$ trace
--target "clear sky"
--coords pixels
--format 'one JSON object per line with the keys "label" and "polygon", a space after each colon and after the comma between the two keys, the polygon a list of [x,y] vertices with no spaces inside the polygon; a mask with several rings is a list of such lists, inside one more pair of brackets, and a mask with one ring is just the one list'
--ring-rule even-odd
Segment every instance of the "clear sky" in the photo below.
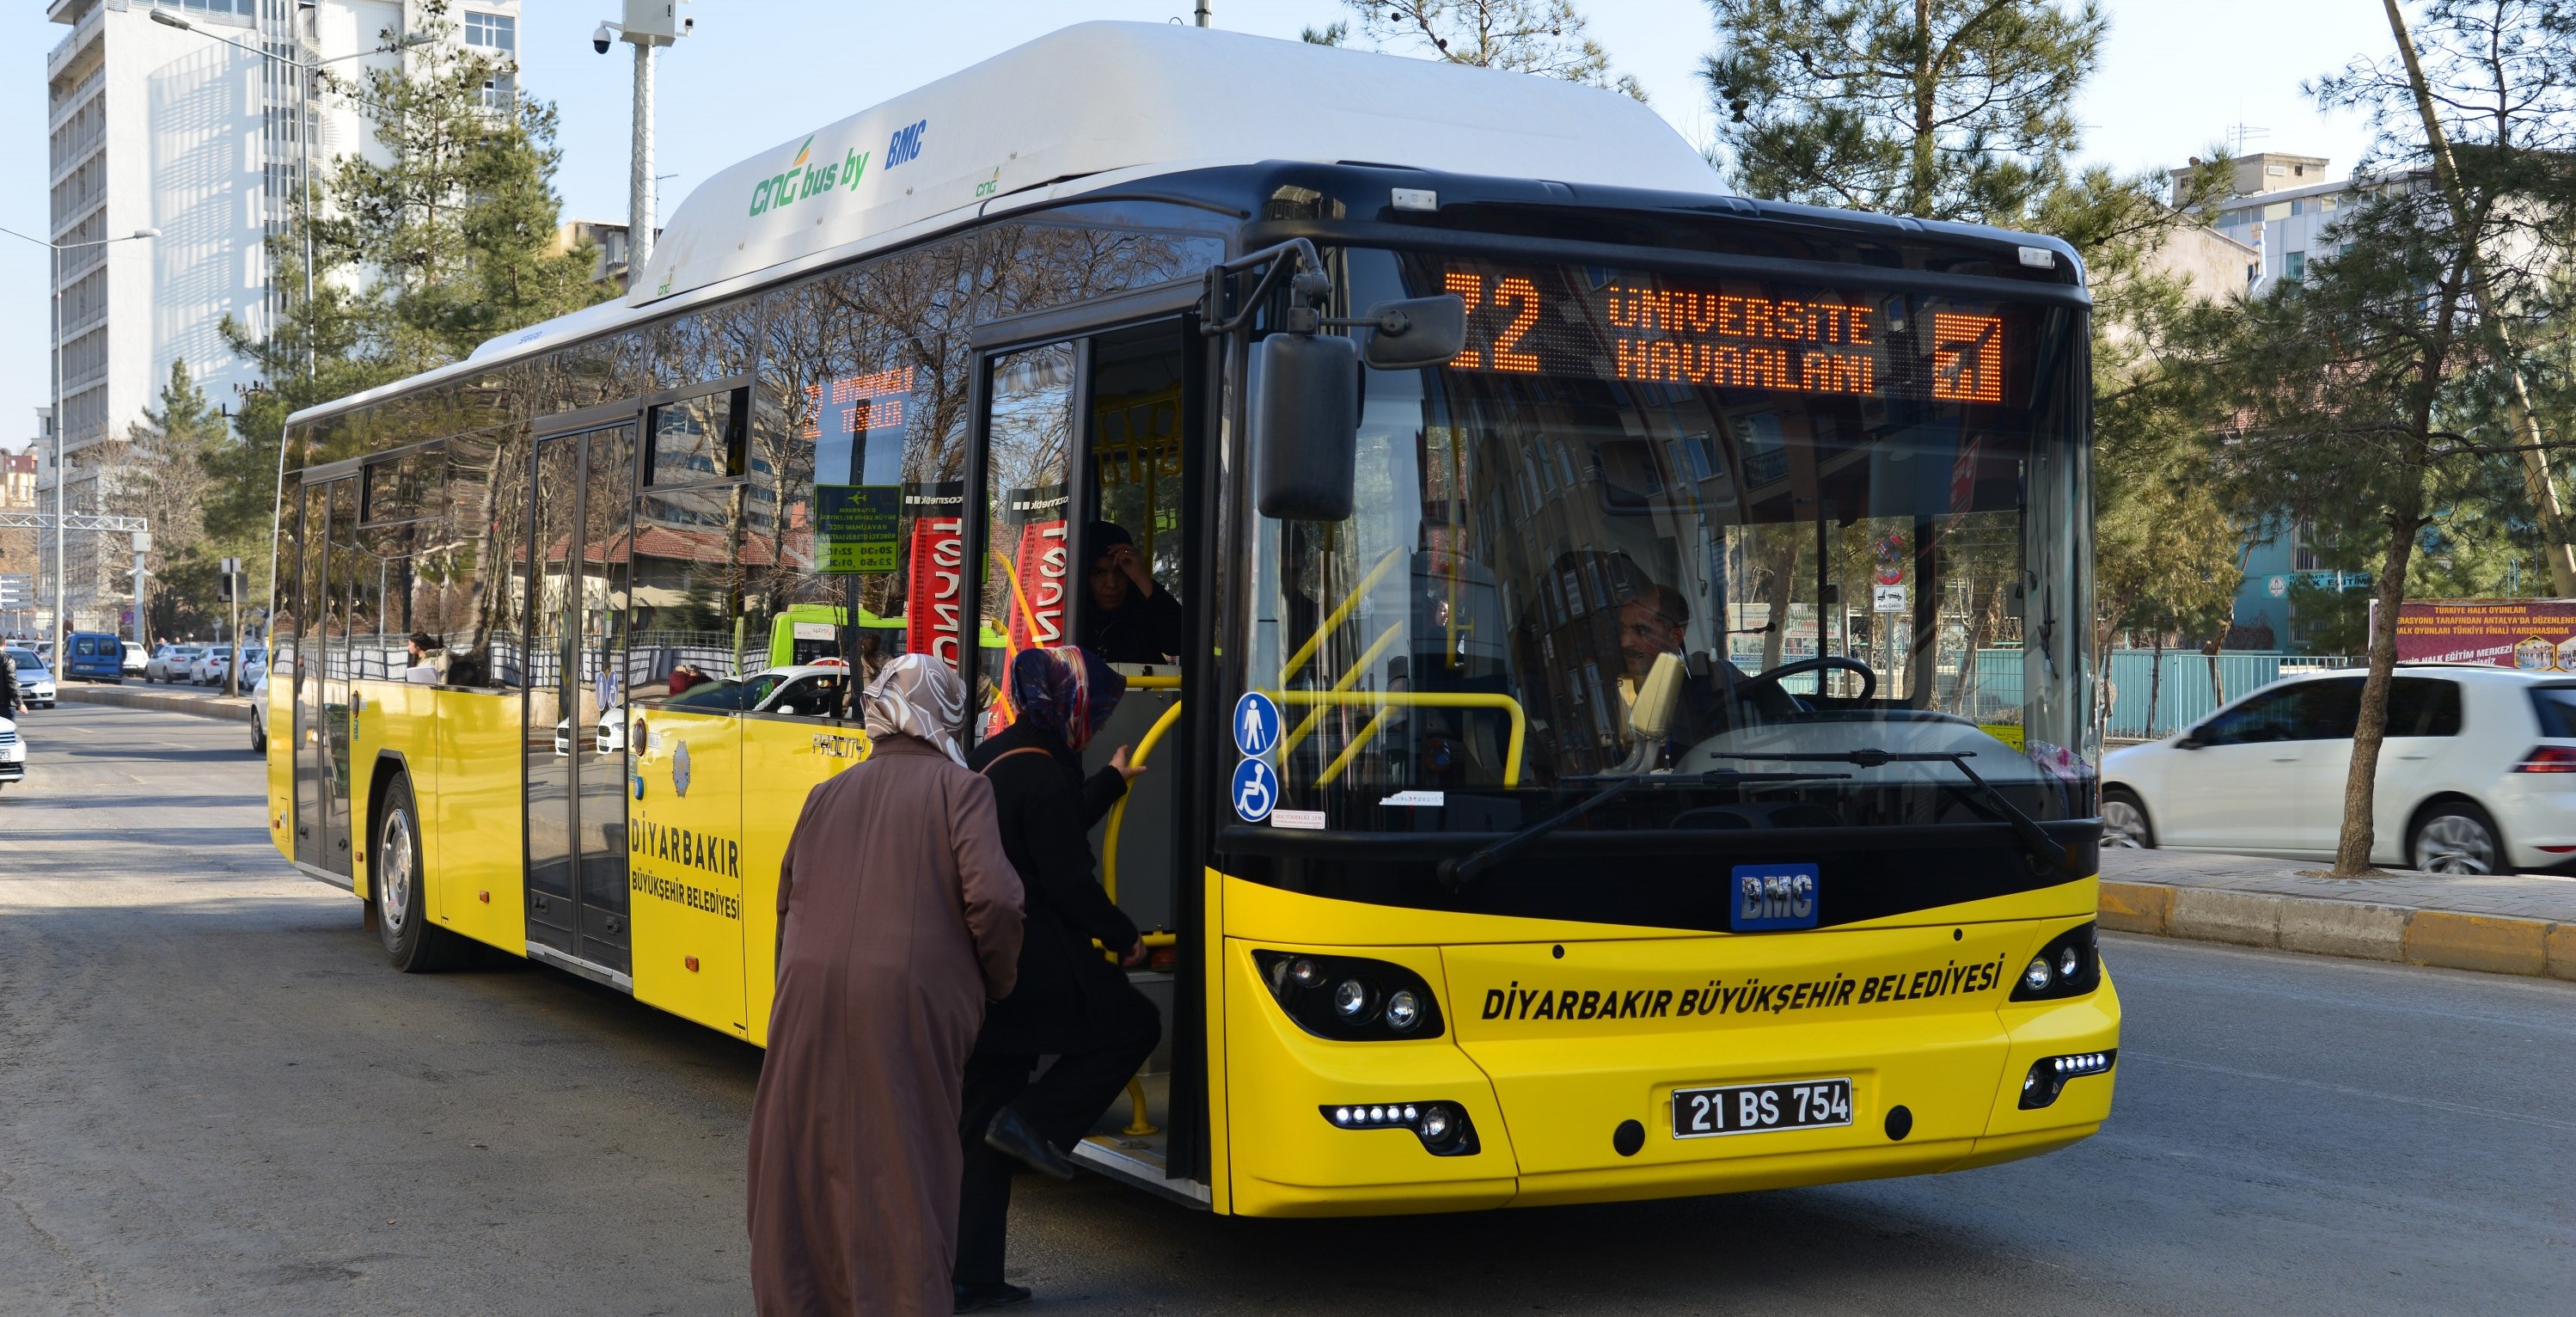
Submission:
{"label": "clear sky", "polygon": [[[1096,18],[1187,22],[1191,0],[981,0],[899,5],[872,0],[683,0],[697,31],[659,57],[657,163],[665,219],[692,185],[723,166],[1070,22]],[[2104,0],[2113,24],[2102,67],[2080,103],[2086,156],[2131,171],[2177,164],[2244,125],[2268,131],[2248,145],[2330,157],[2340,175],[2368,143],[2352,116],[2323,116],[2298,90],[2303,80],[2390,47],[2376,0]],[[592,27],[621,8],[614,0],[523,0],[522,85],[560,107],[566,218],[625,220],[632,56],[622,43],[600,57],[589,46]],[[1707,140],[1712,123],[1695,71],[1714,39],[1701,0],[1578,0],[1617,69],[1643,82],[1656,108],[1695,144]],[[16,91],[0,95],[0,174],[22,182],[0,194],[0,226],[42,234],[46,191],[44,56],[69,30],[43,21],[43,4],[22,0],[0,18],[0,42],[20,51]],[[0,235],[0,279],[12,312],[0,318],[0,446],[14,447],[33,431],[33,409],[49,399],[47,261],[42,248]],[[1217,26],[1284,38],[1345,15],[1339,0],[1213,0]]]}

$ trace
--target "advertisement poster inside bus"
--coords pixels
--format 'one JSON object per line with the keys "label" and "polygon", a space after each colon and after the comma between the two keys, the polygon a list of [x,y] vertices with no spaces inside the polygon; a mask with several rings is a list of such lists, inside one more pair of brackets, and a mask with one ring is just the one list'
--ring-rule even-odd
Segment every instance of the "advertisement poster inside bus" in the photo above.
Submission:
{"label": "advertisement poster inside bus", "polygon": [[906,652],[930,652],[953,667],[957,667],[964,605],[963,538],[964,482],[911,483],[903,486],[902,513],[912,519],[906,581]]}
{"label": "advertisement poster inside bus", "polygon": [[2400,604],[2396,658],[2406,661],[2483,663],[2534,671],[2576,671],[2576,600],[2540,599],[2409,600]]}

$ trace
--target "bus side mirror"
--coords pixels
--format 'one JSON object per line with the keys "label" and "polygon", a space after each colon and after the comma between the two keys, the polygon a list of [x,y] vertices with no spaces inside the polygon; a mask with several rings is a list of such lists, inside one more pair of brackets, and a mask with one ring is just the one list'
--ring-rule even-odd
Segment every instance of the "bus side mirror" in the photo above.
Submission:
{"label": "bus side mirror", "polygon": [[1283,520],[1339,522],[1354,512],[1358,395],[1354,344],[1346,337],[1275,331],[1254,345],[1255,384],[1251,404],[1251,440],[1259,472],[1257,506],[1262,516]]}
{"label": "bus side mirror", "polygon": [[1382,370],[1419,369],[1448,363],[1464,349],[1464,307],[1462,299],[1453,293],[1384,302],[1371,306],[1362,320],[1373,327],[1364,349],[1364,359],[1370,367]]}

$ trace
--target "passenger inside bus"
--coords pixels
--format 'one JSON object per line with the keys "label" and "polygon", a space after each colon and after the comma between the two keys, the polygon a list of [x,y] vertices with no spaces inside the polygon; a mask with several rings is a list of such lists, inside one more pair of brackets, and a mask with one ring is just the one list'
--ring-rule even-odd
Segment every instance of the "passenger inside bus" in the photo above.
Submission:
{"label": "passenger inside bus", "polygon": [[1087,563],[1090,608],[1083,610],[1078,631],[1080,645],[1112,663],[1162,664],[1185,653],[1190,629],[1185,609],[1153,579],[1129,532],[1113,522],[1095,521],[1085,527],[1082,551]]}

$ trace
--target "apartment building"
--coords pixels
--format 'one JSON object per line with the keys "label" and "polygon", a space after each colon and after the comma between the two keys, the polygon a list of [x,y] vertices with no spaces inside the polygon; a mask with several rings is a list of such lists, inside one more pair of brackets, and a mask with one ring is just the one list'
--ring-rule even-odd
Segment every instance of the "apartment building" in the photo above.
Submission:
{"label": "apartment building", "polygon": [[[46,57],[50,137],[51,237],[65,248],[56,255],[66,503],[72,511],[116,512],[115,472],[81,454],[123,434],[153,404],[174,360],[184,361],[214,402],[229,408],[256,374],[228,350],[218,330],[227,315],[260,332],[299,290],[275,285],[264,240],[289,229],[309,163],[318,178],[333,157],[373,149],[364,118],[346,97],[307,96],[296,62],[322,63],[351,83],[368,67],[391,67],[401,57],[387,51],[418,18],[417,0],[49,0],[47,16],[70,31]],[[74,624],[105,625],[124,598],[123,544],[99,547],[76,535],[67,546]],[[457,40],[516,55],[520,0],[463,0],[450,9]],[[40,445],[42,501],[50,508],[56,475],[51,442]],[[78,246],[118,239],[148,227],[158,238]],[[154,20],[156,9],[189,26]]]}

